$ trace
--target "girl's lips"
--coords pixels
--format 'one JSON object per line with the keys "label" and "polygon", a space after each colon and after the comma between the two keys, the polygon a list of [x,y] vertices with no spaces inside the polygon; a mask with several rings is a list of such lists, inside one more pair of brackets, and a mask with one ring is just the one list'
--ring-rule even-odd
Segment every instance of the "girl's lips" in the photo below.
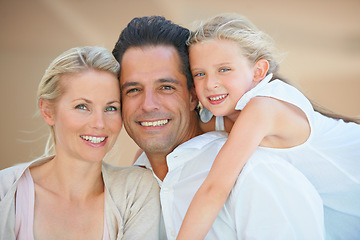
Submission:
{"label": "girl's lips", "polygon": [[224,102],[228,95],[229,94],[221,94],[217,95],[213,95],[208,97],[208,100],[210,104],[216,105],[221,103]]}

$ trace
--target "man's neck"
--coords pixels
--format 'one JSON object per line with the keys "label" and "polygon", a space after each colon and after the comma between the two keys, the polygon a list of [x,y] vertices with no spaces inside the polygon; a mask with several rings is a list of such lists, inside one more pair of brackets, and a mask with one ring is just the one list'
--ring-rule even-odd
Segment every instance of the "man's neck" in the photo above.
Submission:
{"label": "man's neck", "polygon": [[[168,168],[166,158],[168,154],[173,151],[170,151],[166,153],[146,153],[152,167],[153,171],[158,178],[162,181],[163,181],[166,176],[168,172]],[[199,135],[203,134],[203,132],[200,127],[198,117],[195,112],[192,113],[190,122],[192,123],[189,129],[189,136],[187,137],[185,142]]]}
{"label": "man's neck", "polygon": [[152,167],[153,171],[158,178],[162,181],[163,181],[168,171],[168,168],[166,158],[167,155],[156,155],[152,154],[151,156],[147,154],[149,161]]}

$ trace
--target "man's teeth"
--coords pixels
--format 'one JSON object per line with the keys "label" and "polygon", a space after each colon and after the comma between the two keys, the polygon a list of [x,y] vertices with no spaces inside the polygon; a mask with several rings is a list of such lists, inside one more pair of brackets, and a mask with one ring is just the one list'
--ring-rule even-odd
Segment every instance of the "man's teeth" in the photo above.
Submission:
{"label": "man's teeth", "polygon": [[84,135],[80,136],[81,138],[92,143],[99,143],[104,141],[105,139],[105,137],[99,137],[87,136]]}
{"label": "man's teeth", "polygon": [[140,125],[143,126],[162,126],[168,123],[168,119],[164,120],[162,120],[150,122],[140,122]]}
{"label": "man's teeth", "polygon": [[213,101],[219,100],[224,98],[227,97],[227,94],[223,94],[225,95],[222,95],[214,97],[209,97],[210,100]]}

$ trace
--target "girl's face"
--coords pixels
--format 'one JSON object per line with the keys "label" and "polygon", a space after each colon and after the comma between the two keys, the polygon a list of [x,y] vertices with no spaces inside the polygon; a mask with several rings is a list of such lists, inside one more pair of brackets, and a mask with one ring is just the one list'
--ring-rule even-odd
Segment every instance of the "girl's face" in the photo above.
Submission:
{"label": "girl's face", "polygon": [[216,116],[226,116],[234,120],[238,114],[235,107],[239,99],[248,91],[254,87],[257,83],[254,79],[254,64],[251,64],[243,55],[239,46],[234,41],[216,39],[195,44],[190,47],[189,53],[191,69],[194,79],[195,87],[197,95],[201,103]]}
{"label": "girl's face", "polygon": [[94,70],[87,70],[82,72],[69,74],[61,76],[59,80],[64,91],[59,98],[55,101],[54,105],[43,103],[42,106],[48,109],[44,119],[49,125],[53,126],[56,138],[56,153],[57,157],[64,157],[68,159],[76,159],[91,162],[98,162],[102,160],[107,152],[112,148],[122,127],[122,122],[120,110],[120,99],[119,80],[109,72]]}

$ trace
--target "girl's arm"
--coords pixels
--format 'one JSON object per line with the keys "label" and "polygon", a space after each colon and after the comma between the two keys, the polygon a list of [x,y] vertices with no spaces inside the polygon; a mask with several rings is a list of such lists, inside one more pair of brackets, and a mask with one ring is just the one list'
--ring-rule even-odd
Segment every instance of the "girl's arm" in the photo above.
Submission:
{"label": "girl's arm", "polygon": [[207,233],[210,229],[214,221],[225,202],[242,169],[247,161],[261,142],[265,136],[274,134],[276,113],[272,104],[272,99],[261,97],[256,97],[251,100],[241,112],[235,122],[232,128],[227,141],[219,152],[206,179],[195,195],[186,214],[177,238],[178,240],[185,239],[204,239]]}

